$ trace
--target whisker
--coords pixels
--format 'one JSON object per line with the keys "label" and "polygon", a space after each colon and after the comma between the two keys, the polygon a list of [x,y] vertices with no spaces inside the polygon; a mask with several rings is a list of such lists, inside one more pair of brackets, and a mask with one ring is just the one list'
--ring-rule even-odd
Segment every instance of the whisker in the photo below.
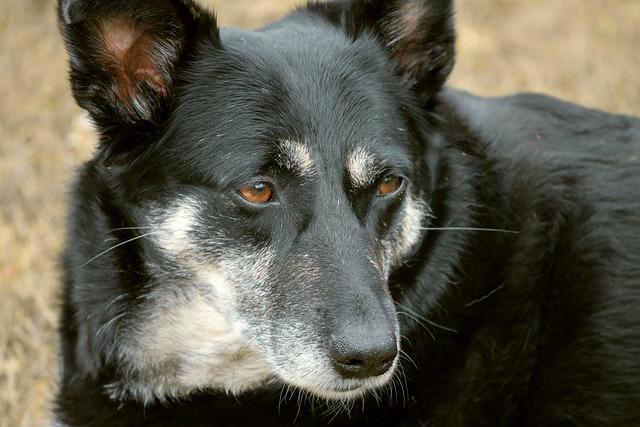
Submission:
{"label": "whisker", "polygon": [[424,330],[428,332],[431,337],[435,340],[435,338],[434,334],[430,331],[428,327],[422,323],[419,319],[407,312],[401,311],[397,311],[397,314],[402,315],[404,315],[412,319],[421,326],[422,326]]}
{"label": "whisker", "polygon": [[129,297],[129,293],[125,292],[116,296],[115,298],[112,298],[106,306],[104,310],[104,311],[108,311],[111,307],[114,304],[124,299]]}
{"label": "whisker", "polygon": [[[407,389],[408,389],[405,370],[401,363],[399,363],[397,368],[398,372],[393,376],[392,380],[389,384],[390,391],[389,396],[389,405],[391,405],[395,402],[398,402],[399,395],[398,394],[398,389],[399,387],[402,397],[402,401],[405,405],[407,401]],[[406,357],[413,363],[413,361],[407,355]]]}
{"label": "whisker", "polygon": [[95,335],[96,339],[97,338],[115,321],[121,318],[127,314],[126,310],[125,312],[122,312],[116,316],[115,316],[107,322],[102,325],[98,330]]}
{"label": "whisker", "polygon": [[[405,369],[401,364],[400,369],[401,378],[397,379],[402,394],[402,398],[403,406],[407,404],[409,400],[409,389],[407,377]],[[415,366],[415,362],[411,358],[407,356],[407,357]]]}
{"label": "whisker", "polygon": [[[283,383],[280,394],[278,404],[278,415],[280,415],[281,411],[282,404],[287,402],[287,401],[291,399],[288,397],[290,392],[291,392],[291,387],[288,383]],[[293,398],[293,394],[292,392],[292,396]]]}
{"label": "whisker", "polygon": [[302,390],[298,389],[297,406],[297,411],[293,421],[293,425],[297,421],[300,416],[302,408],[303,403],[304,403],[306,392]]}
{"label": "whisker", "polygon": [[388,405],[392,407],[393,403],[397,401],[398,397],[397,389],[396,385],[397,377],[395,374],[390,380],[388,384],[385,387],[385,391],[388,390],[387,392],[388,396]]}
{"label": "whisker", "polygon": [[328,405],[327,412],[325,412],[325,415],[332,415],[328,423],[328,424],[337,418],[341,413],[345,413],[349,418],[353,407],[353,402],[349,401],[340,400],[335,402],[331,402],[331,405]]}
{"label": "whisker", "polygon": [[[418,368],[418,367],[416,363],[414,361],[405,351],[401,350],[399,352],[402,359],[408,360],[417,370]],[[404,368],[401,363],[397,365],[402,369],[402,373],[404,374]]]}
{"label": "whisker", "polygon": [[466,227],[421,227],[420,230],[431,231],[471,231],[494,232],[499,232],[515,234],[519,234],[519,232],[514,230],[500,229],[488,228]]}
{"label": "whisker", "polygon": [[506,285],[502,284],[485,295],[479,298],[474,300],[469,303],[465,304],[465,307],[469,307],[477,303],[479,303],[490,297],[495,293],[502,289]]}
{"label": "whisker", "polygon": [[377,391],[378,390],[371,390],[371,392],[370,392],[376,402],[379,408],[380,404],[381,406],[382,400],[380,396]]}
{"label": "whisker", "polygon": [[457,333],[457,330],[439,324],[435,322],[424,317],[421,317],[422,320],[433,326],[451,333]]}
{"label": "whisker", "polygon": [[441,325],[433,321],[428,319],[405,306],[398,304],[396,305],[405,312],[398,311],[398,314],[403,314],[415,320],[419,323],[424,327],[417,319],[424,321],[430,325],[449,332],[457,333],[457,330]]}
{"label": "whisker", "polygon": [[154,233],[155,232],[149,232],[132,238],[125,241],[119,243],[103,251],[90,259],[78,267],[78,269],[82,268],[86,266],[95,260],[109,252],[119,247],[131,242],[148,236]]}
{"label": "whisker", "polygon": [[150,226],[134,226],[130,227],[124,227],[111,229],[106,232],[109,233],[117,231],[124,231],[148,229],[153,228]]}

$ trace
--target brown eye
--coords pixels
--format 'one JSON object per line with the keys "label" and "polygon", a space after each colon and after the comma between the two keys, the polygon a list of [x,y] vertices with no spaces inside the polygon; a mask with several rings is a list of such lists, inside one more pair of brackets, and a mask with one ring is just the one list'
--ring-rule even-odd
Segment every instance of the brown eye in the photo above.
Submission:
{"label": "brown eye", "polygon": [[402,182],[402,178],[395,176],[388,176],[381,182],[378,188],[378,196],[385,196],[393,193],[398,190]]}
{"label": "brown eye", "polygon": [[265,182],[260,182],[255,184],[249,185],[238,190],[239,195],[249,202],[253,203],[258,204],[266,203],[272,200],[273,190],[270,184]]}

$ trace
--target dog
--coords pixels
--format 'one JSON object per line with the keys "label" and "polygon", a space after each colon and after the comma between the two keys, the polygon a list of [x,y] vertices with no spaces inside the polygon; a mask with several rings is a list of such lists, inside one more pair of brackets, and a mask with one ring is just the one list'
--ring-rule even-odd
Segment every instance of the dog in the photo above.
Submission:
{"label": "dog", "polygon": [[189,0],[58,0],[58,20],[70,59],[70,83],[77,103],[87,110],[100,135],[95,155],[80,168],[71,196],[67,241],[62,261],[63,283],[60,329],[62,367],[55,407],[56,426],[606,426],[638,426],[640,420],[640,119],[587,109],[541,95],[525,94],[483,99],[445,85],[456,55],[452,0],[348,0],[311,3],[256,31],[218,27],[213,13]]}

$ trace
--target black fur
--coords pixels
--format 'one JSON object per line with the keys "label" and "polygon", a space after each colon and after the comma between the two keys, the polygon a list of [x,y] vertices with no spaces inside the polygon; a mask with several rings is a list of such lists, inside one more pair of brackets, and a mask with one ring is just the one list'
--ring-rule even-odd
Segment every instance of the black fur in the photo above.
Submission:
{"label": "black fur", "polygon": [[[450,0],[356,0],[311,4],[255,33],[232,29],[219,31],[213,16],[188,0],[59,1],[59,22],[71,59],[71,84],[78,103],[89,111],[101,135],[97,153],[79,172],[73,196],[65,258],[61,331],[63,366],[56,413],[60,424],[72,426],[244,426],[329,425],[406,426],[640,426],[640,120],[607,114],[536,95],[486,99],[442,87],[453,65],[454,37]],[[269,141],[287,139],[319,141],[326,159],[338,158],[351,141],[368,141],[406,181],[402,191],[423,200],[430,209],[419,240],[392,271],[387,284],[397,308],[403,357],[398,377],[401,384],[354,401],[350,410],[334,411],[303,394],[292,398],[276,383],[233,396],[217,390],[193,390],[191,396],[144,404],[132,398],[111,399],[104,387],[124,375],[115,353],[147,306],[150,287],[183,274],[142,238],[147,203],[169,201],[178,193],[206,199],[217,222],[210,227],[224,231],[229,241],[244,240],[258,248],[284,234],[323,233],[314,227],[319,217],[344,236],[338,248],[348,268],[334,273],[336,281],[376,281],[360,258],[359,250],[392,230],[400,220],[400,200],[376,202],[367,191],[345,187],[348,214],[359,219],[361,225],[347,228],[341,212],[312,201],[332,199],[318,182],[303,188],[292,175],[279,178],[294,199],[307,189],[285,221],[266,208],[258,211],[235,201],[227,190],[239,187],[232,179],[261,165]],[[305,247],[330,269],[335,259],[309,242]],[[328,162],[320,176],[342,176],[342,165]],[[282,293],[297,294],[286,273],[282,273]],[[269,165],[259,171],[266,177],[274,173]]]}

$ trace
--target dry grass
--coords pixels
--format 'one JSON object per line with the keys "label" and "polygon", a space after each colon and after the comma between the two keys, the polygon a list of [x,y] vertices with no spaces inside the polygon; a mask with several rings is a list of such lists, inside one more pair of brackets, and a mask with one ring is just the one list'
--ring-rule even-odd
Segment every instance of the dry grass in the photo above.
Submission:
{"label": "dry grass", "polygon": [[[49,409],[57,372],[56,325],[56,296],[58,288],[56,260],[62,244],[67,186],[73,169],[92,152],[92,135],[70,97],[66,80],[66,59],[57,34],[52,0],[1,0],[0,5],[0,183],[0,359],[0,427],[45,425],[50,418]],[[636,0],[520,0],[460,0],[458,4],[459,62],[453,78],[454,85],[482,94],[502,94],[520,90],[532,90],[555,94],[567,99],[614,112],[640,114],[640,55],[636,54],[640,43],[640,3]],[[222,24],[254,27],[283,13],[298,0],[214,0]]]}

